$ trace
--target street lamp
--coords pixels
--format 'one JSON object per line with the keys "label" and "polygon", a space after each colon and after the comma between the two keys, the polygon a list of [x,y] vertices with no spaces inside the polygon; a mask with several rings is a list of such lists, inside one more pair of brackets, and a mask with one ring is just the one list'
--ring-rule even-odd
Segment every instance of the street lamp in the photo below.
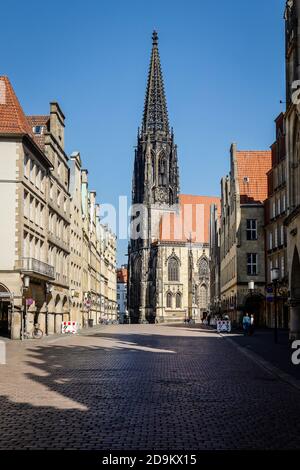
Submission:
{"label": "street lamp", "polygon": [[277,288],[279,277],[279,268],[275,267],[271,269],[271,282],[273,283],[274,287],[274,310],[275,316],[274,335],[274,342],[277,343],[278,343],[278,332],[277,303]]}
{"label": "street lamp", "polygon": [[30,281],[30,277],[27,275],[25,275],[23,279],[23,283],[24,289],[28,289],[29,287]]}
{"label": "street lamp", "polygon": [[46,337],[48,334],[48,295],[51,294],[53,287],[53,285],[47,282],[46,282],[45,286],[45,290],[46,310],[45,327],[45,331]]}
{"label": "street lamp", "polygon": [[252,294],[254,290],[255,286],[254,281],[249,281],[248,284],[248,289],[250,292]]}
{"label": "street lamp", "polygon": [[[23,341],[24,339],[24,328],[26,332],[27,330],[27,302],[25,297],[24,296],[25,291],[29,289],[30,282],[30,278],[28,275],[24,275],[23,279],[22,290],[22,302],[23,300],[23,296],[25,301],[24,304],[25,304],[22,310],[21,332],[21,337]],[[24,319],[23,316],[23,310],[24,312]]]}

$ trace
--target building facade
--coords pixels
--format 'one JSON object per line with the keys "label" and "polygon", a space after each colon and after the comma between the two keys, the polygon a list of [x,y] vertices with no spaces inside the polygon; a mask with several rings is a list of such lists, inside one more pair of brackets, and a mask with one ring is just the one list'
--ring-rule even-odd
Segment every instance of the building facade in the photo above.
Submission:
{"label": "building facade", "polygon": [[278,326],[281,328],[288,328],[289,324],[288,291],[287,247],[286,228],[284,224],[287,212],[287,198],[286,175],[287,171],[286,162],[285,137],[284,115],[282,112],[275,121],[276,127],[276,139],[271,147],[272,155],[272,167],[268,173],[268,197],[265,203],[266,233],[266,281],[267,285],[266,306],[266,325],[269,327],[274,327],[275,321],[274,290],[272,283],[271,272],[274,267],[279,269],[277,312],[278,314]]}
{"label": "building facade", "polygon": [[117,269],[117,290],[118,318],[120,323],[128,323],[127,306],[127,292],[128,276],[128,272],[127,265],[123,265]]}
{"label": "building facade", "polygon": [[210,311],[212,315],[217,316],[221,315],[221,288],[220,279],[221,275],[220,268],[221,268],[220,261],[220,208],[216,204],[212,204],[210,212],[210,232],[209,236],[210,254]]}
{"label": "building facade", "polygon": [[156,316],[158,322],[180,322],[190,319],[199,321],[206,317],[210,307],[210,265],[209,226],[210,210],[212,205],[220,206],[219,199],[205,196],[195,196],[180,194],[179,198],[178,213],[165,214],[161,219],[159,237],[154,247],[156,270]]}
{"label": "building facade", "polygon": [[16,339],[24,338],[37,322],[45,334],[61,333],[63,321],[77,321],[80,327],[98,323],[102,316],[113,319],[117,317],[116,290],[116,237],[108,227],[101,224],[95,192],[88,189],[88,171],[81,168],[80,152],[74,152],[69,159],[64,151],[64,115],[57,103],[50,103],[50,115],[26,116],[7,77],[0,77],[0,203],[3,222],[0,238],[5,250],[0,250],[0,334]]}
{"label": "building facade", "polygon": [[64,139],[65,117],[58,103],[52,102],[50,105],[50,114],[45,116],[29,116],[28,119],[32,127],[32,131],[35,139],[42,149],[52,165],[49,177],[48,210],[48,262],[55,267],[55,278],[51,284],[51,292],[48,292],[48,321],[45,330],[48,334],[55,333],[60,333],[62,321],[70,320],[69,275],[70,251],[70,207],[69,184],[69,175],[68,158],[64,150]]}
{"label": "building facade", "polygon": [[70,316],[72,321],[76,321],[81,326],[83,326],[83,240],[83,214],[82,209],[81,180],[81,169],[82,165],[80,153],[78,152],[73,152],[70,157],[69,163],[70,169],[70,182],[69,186],[70,198],[70,265],[69,269],[70,301]]}
{"label": "building facade", "polygon": [[48,198],[50,170],[52,163],[36,140],[29,122],[23,111],[11,85],[7,77],[0,77],[1,98],[0,105],[0,203],[3,224],[0,233],[1,246],[0,255],[0,322],[1,334],[18,340],[22,332],[38,321],[45,330],[47,322],[47,285],[55,280],[55,267],[49,263],[48,242]]}
{"label": "building facade", "polygon": [[299,257],[300,249],[300,139],[300,108],[299,104],[300,64],[300,4],[299,0],[288,0],[286,3],[285,15],[286,27],[286,106],[285,119],[286,141],[287,177],[287,217],[285,221],[287,233],[287,260],[289,283],[290,326],[290,339],[300,339],[300,261]]}
{"label": "building facade", "polygon": [[[265,235],[264,228],[265,224],[264,203],[267,197],[267,173],[271,167],[271,151],[238,151],[235,143],[231,145],[231,163],[229,175],[221,179],[220,249],[220,302],[221,312],[228,314],[232,321],[239,322],[243,311],[255,314],[255,321],[257,325],[266,325],[265,310]],[[254,281],[255,291],[249,291],[248,286],[249,281]]]}

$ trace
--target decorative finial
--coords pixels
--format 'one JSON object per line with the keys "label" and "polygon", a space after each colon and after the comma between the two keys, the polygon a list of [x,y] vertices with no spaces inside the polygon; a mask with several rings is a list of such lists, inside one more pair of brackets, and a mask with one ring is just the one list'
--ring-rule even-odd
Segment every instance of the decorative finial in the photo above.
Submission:
{"label": "decorative finial", "polygon": [[154,45],[158,45],[158,35],[156,30],[154,30],[152,36],[152,44]]}

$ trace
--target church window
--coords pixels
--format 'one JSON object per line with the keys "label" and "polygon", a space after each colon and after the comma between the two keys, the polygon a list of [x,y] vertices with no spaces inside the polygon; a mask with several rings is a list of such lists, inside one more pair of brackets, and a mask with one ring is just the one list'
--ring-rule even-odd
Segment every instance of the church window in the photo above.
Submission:
{"label": "church window", "polygon": [[200,260],[199,267],[199,275],[200,277],[207,276],[209,271],[207,259],[203,258]]}
{"label": "church window", "polygon": [[169,259],[168,266],[168,280],[171,281],[179,281],[179,264],[176,258],[173,257]]}
{"label": "church window", "polygon": [[168,292],[166,298],[166,302],[167,308],[172,308],[172,293],[170,292]]}
{"label": "church window", "polygon": [[176,295],[176,308],[181,308],[182,306],[182,297],[180,292],[179,291]]}
{"label": "church window", "polygon": [[202,309],[206,309],[207,307],[208,300],[207,297],[207,289],[206,285],[202,285],[200,288],[199,295],[199,307]]}

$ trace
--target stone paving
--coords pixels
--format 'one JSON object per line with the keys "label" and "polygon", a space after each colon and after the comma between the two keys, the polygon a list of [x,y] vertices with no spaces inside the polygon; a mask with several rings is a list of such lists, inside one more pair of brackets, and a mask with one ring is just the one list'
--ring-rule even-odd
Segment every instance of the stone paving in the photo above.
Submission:
{"label": "stone paving", "polygon": [[16,449],[173,450],[256,449],[300,449],[300,391],[279,380],[239,352],[233,345],[212,331],[200,331],[192,328],[151,325],[112,325],[88,330],[79,336],[51,338],[21,342],[7,342],[7,365],[0,365],[0,449]]}

